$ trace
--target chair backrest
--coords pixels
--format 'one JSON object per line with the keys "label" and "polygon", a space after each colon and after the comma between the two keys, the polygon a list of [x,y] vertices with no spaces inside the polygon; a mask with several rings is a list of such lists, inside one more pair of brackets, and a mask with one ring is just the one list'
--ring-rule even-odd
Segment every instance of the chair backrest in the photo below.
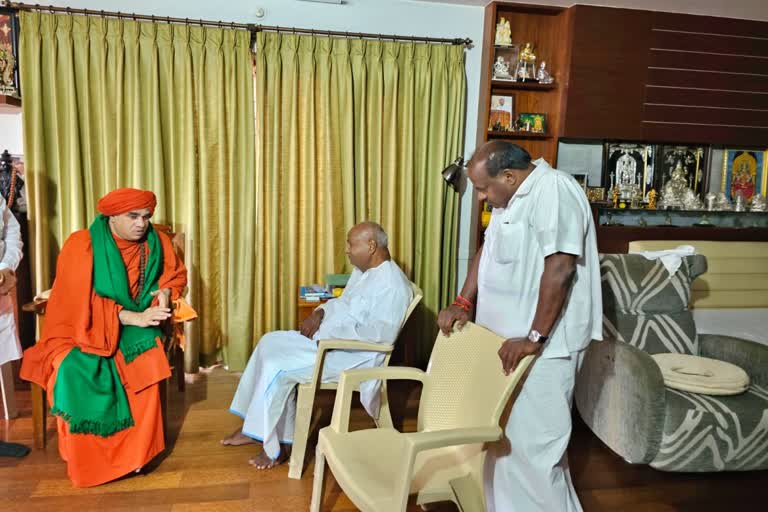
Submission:
{"label": "chair backrest", "polygon": [[417,285],[412,282],[410,282],[411,289],[412,293],[412,300],[407,310],[403,320],[401,324],[400,329],[401,330],[423,297],[423,292]]}
{"label": "chair backrest", "polygon": [[691,308],[699,309],[742,308],[768,308],[768,242],[693,241],[684,240],[674,241],[643,240],[630,242],[629,251],[654,251],[674,248],[680,245],[691,245],[696,249],[696,253],[707,257],[708,271],[693,283],[691,298]]}
{"label": "chair backrest", "polygon": [[427,431],[451,428],[498,425],[502,413],[514,388],[524,374],[532,359],[527,357],[509,377],[504,375],[498,351],[505,339],[478,325],[467,323],[461,331],[455,331],[448,337],[438,333],[427,370],[429,378],[422,391],[418,417],[418,429]]}
{"label": "chair backrest", "polygon": [[671,352],[698,355],[698,339],[693,316],[689,308],[692,282],[707,269],[706,257],[699,255],[683,257],[680,267],[672,277],[659,259],[650,260],[639,254],[604,254],[599,257],[602,284],[604,336],[632,345],[651,354]]}

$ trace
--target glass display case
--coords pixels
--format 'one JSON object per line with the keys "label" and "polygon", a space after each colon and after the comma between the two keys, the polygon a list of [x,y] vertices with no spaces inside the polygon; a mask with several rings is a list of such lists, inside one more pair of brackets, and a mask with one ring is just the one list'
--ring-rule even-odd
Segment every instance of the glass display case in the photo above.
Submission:
{"label": "glass display case", "polygon": [[722,211],[686,210],[670,210],[624,209],[597,206],[597,225],[602,226],[652,227],[683,227],[742,228],[768,228],[768,212],[744,212]]}

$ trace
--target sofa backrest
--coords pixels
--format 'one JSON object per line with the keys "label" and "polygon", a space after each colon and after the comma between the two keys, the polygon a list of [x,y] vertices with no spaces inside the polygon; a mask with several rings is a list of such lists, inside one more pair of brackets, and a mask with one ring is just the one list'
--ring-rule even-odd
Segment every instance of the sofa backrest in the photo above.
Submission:
{"label": "sofa backrest", "polygon": [[680,245],[690,245],[695,247],[696,253],[706,256],[708,269],[706,274],[694,282],[692,292],[691,309],[723,309],[728,308],[739,309],[768,308],[768,242],[691,241],[684,240],[674,241],[655,241],[634,241],[629,244],[629,252],[655,251],[674,248]]}
{"label": "sofa backrest", "polygon": [[604,336],[625,342],[652,354],[671,352],[698,355],[698,340],[692,314],[689,308],[692,282],[707,270],[707,259],[701,255],[683,257],[680,267],[674,275],[670,275],[665,266],[658,260],[649,260],[639,254],[602,254],[600,259],[603,299]]}

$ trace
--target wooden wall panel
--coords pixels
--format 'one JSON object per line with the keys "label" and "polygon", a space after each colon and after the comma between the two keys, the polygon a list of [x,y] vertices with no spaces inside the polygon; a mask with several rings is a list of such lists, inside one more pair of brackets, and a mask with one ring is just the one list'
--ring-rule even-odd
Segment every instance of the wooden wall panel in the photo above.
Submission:
{"label": "wooden wall panel", "polygon": [[664,13],[655,13],[653,18],[647,88],[643,114],[643,137],[650,140],[667,141],[683,141],[735,145],[768,145],[768,23],[750,21]]}
{"label": "wooden wall panel", "polygon": [[572,138],[613,139],[636,141],[669,142],[755,146],[768,146],[768,23],[755,21],[621,9],[575,6],[571,61],[562,136]]}
{"label": "wooden wall panel", "polygon": [[687,89],[683,95],[678,88],[663,86],[647,86],[645,99],[648,104],[692,105],[697,106],[705,105],[713,107],[728,107],[736,109],[759,109],[768,111],[768,94],[746,94],[738,92],[732,92],[702,89]]}
{"label": "wooden wall panel", "polygon": [[636,140],[642,137],[643,104],[648,68],[648,53],[652,12],[578,5],[571,8],[574,17],[570,64],[562,136],[577,138],[608,138],[628,140]]}

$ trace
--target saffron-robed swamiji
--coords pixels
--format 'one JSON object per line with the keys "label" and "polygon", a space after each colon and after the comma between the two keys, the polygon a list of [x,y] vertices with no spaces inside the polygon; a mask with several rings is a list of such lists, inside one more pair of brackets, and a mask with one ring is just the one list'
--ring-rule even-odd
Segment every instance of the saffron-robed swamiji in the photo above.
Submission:
{"label": "saffron-robed swamiji", "polygon": [[165,448],[158,385],[171,374],[162,346],[160,326],[171,317],[170,304],[181,295],[186,284],[186,268],[175,253],[170,239],[153,228],[149,220],[157,204],[153,192],[131,189],[117,189],[98,201],[99,214],[89,229],[75,232],[65,241],[58,259],[55,279],[48,304],[40,340],[24,353],[21,376],[45,388],[57,422],[59,453],[66,462],[70,479],[77,488],[98,485],[140,469]]}

